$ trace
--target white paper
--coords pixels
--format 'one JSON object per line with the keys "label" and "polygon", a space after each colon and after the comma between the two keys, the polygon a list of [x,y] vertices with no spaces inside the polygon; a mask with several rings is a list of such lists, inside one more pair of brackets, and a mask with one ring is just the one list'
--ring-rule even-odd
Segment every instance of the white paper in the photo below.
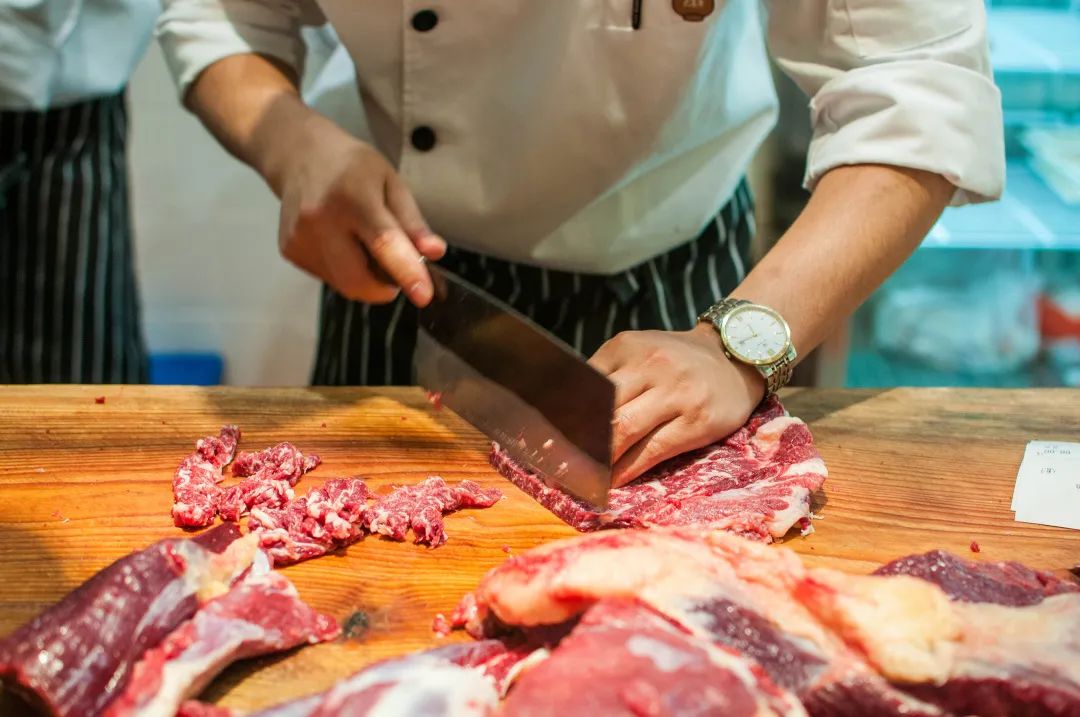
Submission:
{"label": "white paper", "polygon": [[1016,521],[1076,529],[1080,529],[1080,443],[1033,441],[1028,443],[1018,474],[1014,490],[1012,505]]}

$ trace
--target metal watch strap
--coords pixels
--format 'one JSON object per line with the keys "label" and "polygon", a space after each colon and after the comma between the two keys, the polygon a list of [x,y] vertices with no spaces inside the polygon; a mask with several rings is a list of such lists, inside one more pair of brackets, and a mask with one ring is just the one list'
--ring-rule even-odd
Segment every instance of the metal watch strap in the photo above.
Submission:
{"label": "metal watch strap", "polygon": [[[766,383],[766,398],[773,395],[789,383],[794,368],[793,363],[797,355],[793,346],[789,346],[787,352],[776,362],[767,366],[754,366],[764,378]],[[749,300],[733,298],[725,298],[710,307],[699,316],[699,321],[710,322],[719,334],[720,327],[719,323],[722,317],[739,306],[751,304]]]}

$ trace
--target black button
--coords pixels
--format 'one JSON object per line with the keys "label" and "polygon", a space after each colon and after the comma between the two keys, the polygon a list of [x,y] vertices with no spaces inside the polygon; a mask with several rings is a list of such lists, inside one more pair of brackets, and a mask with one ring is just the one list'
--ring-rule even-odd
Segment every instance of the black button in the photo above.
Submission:
{"label": "black button", "polygon": [[428,126],[419,126],[412,131],[411,136],[411,142],[414,148],[422,152],[427,152],[434,148],[436,141],[436,136],[434,130]]}
{"label": "black button", "polygon": [[411,24],[414,29],[419,32],[427,32],[433,29],[438,23],[438,17],[437,13],[431,10],[423,10],[418,12],[413,16]]}

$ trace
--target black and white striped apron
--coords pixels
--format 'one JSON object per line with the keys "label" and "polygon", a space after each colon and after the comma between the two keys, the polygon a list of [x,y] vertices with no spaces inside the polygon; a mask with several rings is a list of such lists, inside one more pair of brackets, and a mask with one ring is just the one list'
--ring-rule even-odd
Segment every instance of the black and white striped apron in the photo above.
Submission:
{"label": "black and white striped apron", "polygon": [[[753,203],[749,188],[744,180],[724,208],[696,239],[656,258],[614,276],[601,276],[555,271],[497,260],[458,249],[451,249],[441,263],[470,282],[480,286],[545,327],[585,355],[590,355],[605,341],[621,331],[653,329],[684,330],[693,326],[700,312],[733,290],[742,281],[749,267],[751,242],[754,232]],[[401,296],[391,304],[371,305],[350,301],[328,287],[323,289],[317,356],[312,379],[314,385],[406,385],[414,383],[412,363],[417,327],[416,310]]]}
{"label": "black and white striped apron", "polygon": [[129,207],[126,146],[127,118],[123,93],[46,111],[0,111],[0,383],[141,383],[147,381],[147,361],[140,320]]}

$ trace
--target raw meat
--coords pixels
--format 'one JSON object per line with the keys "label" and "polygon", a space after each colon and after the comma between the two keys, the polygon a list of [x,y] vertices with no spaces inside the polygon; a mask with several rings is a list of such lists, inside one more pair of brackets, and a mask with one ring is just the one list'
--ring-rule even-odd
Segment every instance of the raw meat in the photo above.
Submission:
{"label": "raw meat", "polygon": [[321,486],[277,509],[256,507],[252,510],[248,528],[259,535],[260,545],[271,557],[275,565],[285,565],[320,556],[354,541],[363,535],[359,526],[370,494],[362,478],[331,479]]}
{"label": "raw meat", "polygon": [[97,717],[127,685],[132,667],[144,653],[194,614],[200,603],[226,592],[234,579],[248,569],[257,551],[255,539],[240,538],[235,525],[225,525],[190,540],[166,539],[117,561],[93,576],[60,601],[0,642],[0,677],[10,689],[25,696],[47,714],[63,717]]}
{"label": "raw meat", "polygon": [[628,486],[611,491],[607,510],[603,512],[544,483],[542,479],[519,466],[496,444],[492,447],[491,462],[499,472],[570,525],[582,531],[612,528],[670,526],[696,526],[708,529],[721,529],[765,542],[784,536],[792,526],[809,516],[811,494],[822,486],[828,472],[812,441],[811,433],[803,421],[787,416],[780,402],[773,397],[758,409],[743,428],[721,442],[668,461]]}
{"label": "raw meat", "polygon": [[326,692],[260,712],[254,717],[334,717],[342,714],[351,717],[400,717],[406,715],[422,715],[426,717],[486,717],[493,714],[499,698],[495,682],[484,674],[484,669],[460,664],[469,656],[441,648],[375,664],[342,681]]}
{"label": "raw meat", "polygon": [[485,489],[472,481],[464,480],[454,486],[448,486],[441,477],[433,476],[417,485],[400,487],[382,498],[368,510],[364,517],[364,525],[369,532],[381,534],[398,541],[404,540],[409,528],[413,531],[416,543],[424,543],[436,548],[447,540],[442,519],[443,514],[470,507],[485,508],[492,506],[503,496],[497,489]]}
{"label": "raw meat", "polygon": [[510,692],[499,714],[508,717],[556,717],[573,714],[636,717],[644,715],[724,715],[728,717],[807,714],[795,696],[773,684],[752,661],[688,634],[642,603],[630,600],[602,600],[587,611],[573,631],[555,648],[550,657],[524,673]]}
{"label": "raw meat", "polygon": [[198,694],[218,673],[234,661],[333,639],[341,632],[334,618],[315,611],[302,602],[293,584],[279,573],[272,572],[267,557],[260,553],[251,571],[227,593],[202,606],[192,619],[182,624],[159,644],[145,653],[132,672],[130,681],[124,692],[109,705],[104,717],[173,717],[185,698]]}
{"label": "raw meat", "polygon": [[217,501],[218,512],[224,520],[236,521],[245,513],[256,507],[280,508],[294,497],[292,488],[303,475],[317,467],[322,460],[317,456],[305,456],[292,444],[285,442],[255,453],[245,452],[237,456],[232,468],[233,475],[246,478],[242,482],[223,491]]}
{"label": "raw meat", "polygon": [[692,634],[754,660],[777,685],[796,694],[812,715],[1079,714],[1080,704],[1080,593],[1063,593],[1023,608],[955,601],[933,583],[908,576],[855,576],[828,570],[805,568],[794,554],[718,532],[701,535],[695,531],[653,530],[605,533],[549,544],[507,561],[487,575],[476,592],[462,603],[454,618],[476,635],[511,634],[524,628],[565,623],[603,599],[635,597]]}
{"label": "raw meat", "polygon": [[233,710],[193,700],[189,700],[182,704],[180,708],[176,713],[176,717],[234,717],[236,714]]}
{"label": "raw meat", "polygon": [[203,527],[212,524],[217,514],[217,503],[221,490],[217,484],[223,480],[222,470],[232,460],[240,435],[239,427],[233,425],[223,426],[218,437],[211,436],[200,439],[196,444],[196,451],[183,459],[176,470],[173,481],[174,502],[172,514],[175,525],[182,527]]}
{"label": "raw meat", "polygon": [[1080,591],[1080,585],[1059,579],[1050,574],[1034,570],[1018,562],[969,562],[940,549],[923,554],[910,556],[893,561],[875,571],[874,575],[910,575],[937,584],[952,600],[992,603],[1011,606],[1037,605],[1049,596]]}

